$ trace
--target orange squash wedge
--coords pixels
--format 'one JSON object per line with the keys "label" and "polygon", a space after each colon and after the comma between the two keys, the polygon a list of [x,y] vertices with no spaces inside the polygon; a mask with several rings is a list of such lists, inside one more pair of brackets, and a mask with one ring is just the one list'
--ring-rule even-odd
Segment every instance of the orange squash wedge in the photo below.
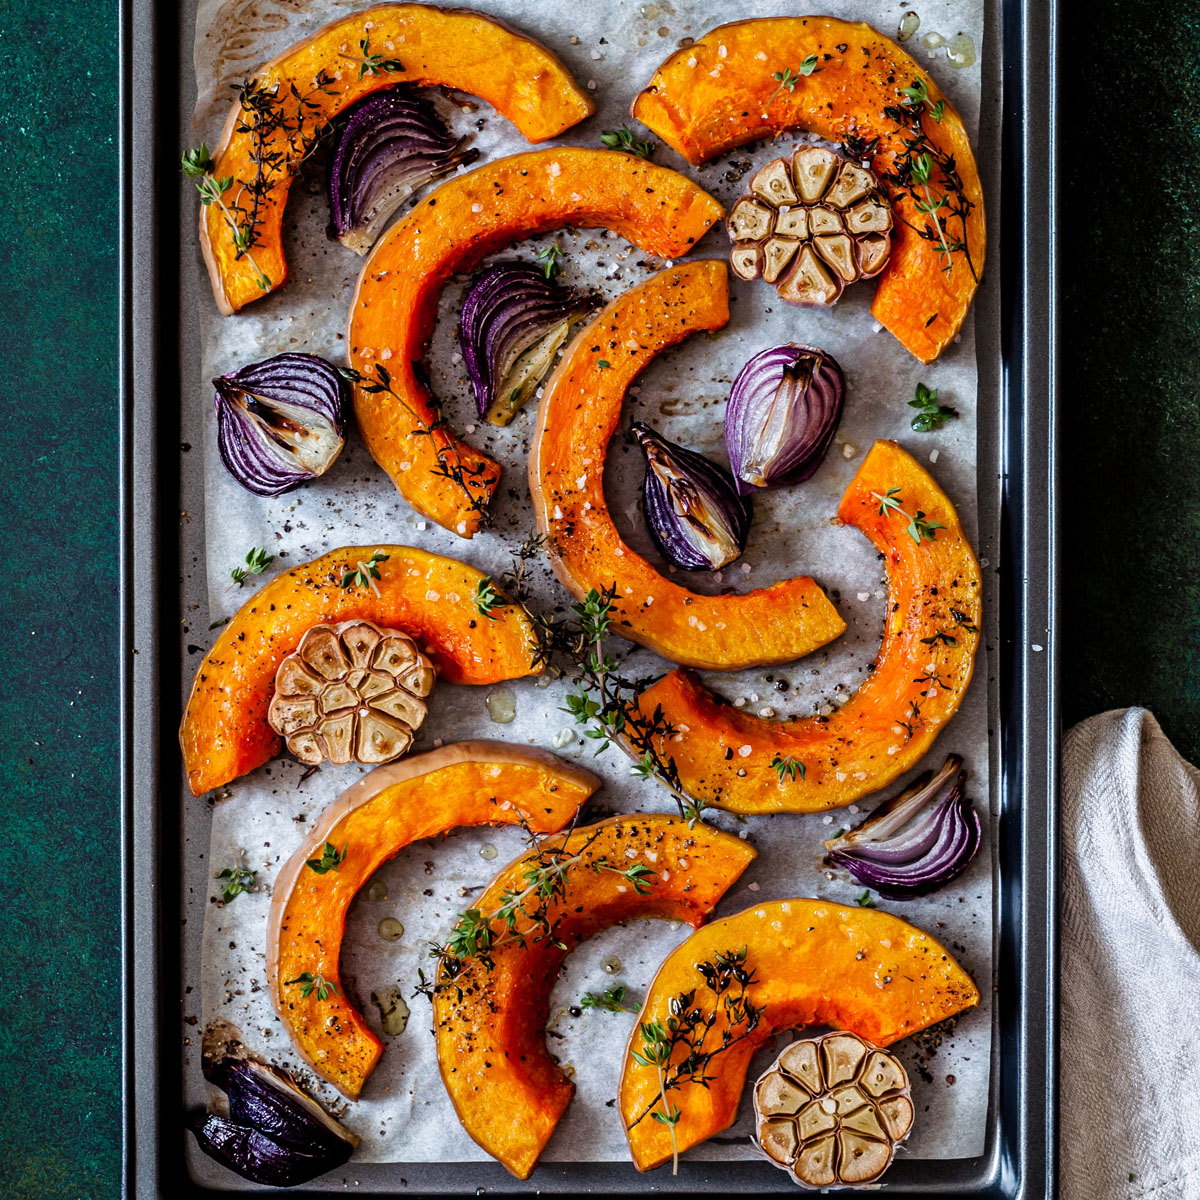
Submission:
{"label": "orange squash wedge", "polygon": [[[482,573],[456,560],[404,546],[346,547],[287,570],[253,594],[225,627],[198,669],[179,734],[189,786],[195,796],[220,786],[260,766],[280,751],[281,742],[266,721],[278,665],[312,625],[362,619],[407,633],[420,644],[448,683],[488,684],[541,672],[534,658],[536,642],[530,621],[519,606],[505,606],[490,620],[482,618],[473,600]],[[343,577],[377,552],[389,556],[378,563],[375,587],[341,586]]]}
{"label": "orange squash wedge", "polygon": [[[628,814],[575,830],[563,841],[554,840],[560,862],[573,861],[562,877],[562,889],[545,914],[552,933],[548,936],[526,918],[516,925],[527,937],[498,943],[504,923],[494,918],[498,941],[492,953],[492,969],[475,957],[450,981],[442,969],[434,996],[435,1035],[443,1079],[463,1125],[474,1140],[518,1178],[527,1179],[574,1093],[574,1085],[550,1056],[543,1041],[551,990],[568,953],[592,934],[627,920],[654,917],[683,921],[698,927],[754,858],[755,851],[738,837],[662,814]],[[494,914],[508,893],[528,888],[526,872],[540,865],[528,854],[502,870],[476,904],[481,913]],[[633,868],[649,869],[639,891],[624,873]]]}
{"label": "orange squash wedge", "polygon": [[[304,154],[303,139],[370,92],[399,83],[452,87],[480,96],[514,124],[531,143],[551,139],[590,115],[595,109],[587,91],[577,86],[562,61],[541,45],[491,17],[465,9],[444,9],[430,5],[385,3],[341,17],[266,64],[253,78],[258,88],[291,98],[293,86],[306,98],[303,130],[274,127],[261,148],[240,101],[232,109],[213,157],[212,175],[234,181],[223,197],[227,207],[249,200],[249,187],[256,179],[255,153],[281,155],[278,168],[270,172],[260,200],[254,239],[248,253],[234,244],[234,233],[226,213],[215,203],[200,209],[201,243],[219,309],[227,316],[282,285],[288,276],[282,241],[282,221],[290,184]],[[317,76],[323,71],[328,81],[320,87]]]}
{"label": "orange squash wedge", "polygon": [[[695,165],[742,144],[801,128],[834,142],[880,139],[871,163],[877,175],[892,173],[912,134],[884,111],[903,105],[902,89],[925,83],[929,97],[921,128],[936,153],[952,157],[970,210],[965,219],[948,218],[946,242],[964,241],[967,249],[946,254],[939,238],[927,239],[921,232],[933,233],[929,216],[915,207],[925,197],[891,188],[895,227],[891,260],[880,276],[871,313],[915,356],[925,363],[935,360],[961,328],[985,266],[986,230],[982,184],[962,119],[920,65],[895,43],[866,25],[825,17],[780,17],[745,20],[719,26],[666,60],[632,104],[631,114]],[[819,67],[789,88],[779,83],[777,73],[794,72],[812,55]],[[930,185],[940,196],[947,180],[936,165]]]}
{"label": "orange squash wedge", "polygon": [[[628,1045],[621,1081],[619,1104],[634,1163],[641,1172],[652,1169],[730,1126],[735,1119],[748,1067],[755,1050],[780,1031],[819,1024],[850,1032],[883,1047],[978,1004],[979,992],[972,980],[941,945],[919,929],[885,912],[802,898],[761,904],[709,925],[687,939],[664,961],[651,985]],[[699,967],[745,948],[744,970],[752,975],[744,996],[762,1015],[748,1032],[743,1024],[731,1030],[736,1041],[709,1059],[707,1087],[691,1082],[685,1073],[667,1094],[673,1108],[680,1110],[674,1148],[669,1128],[650,1115],[662,1105],[657,1071],[634,1060],[633,1053],[643,1051],[641,1023],[667,1022],[673,1018],[672,1000],[694,992],[691,1006],[716,1013],[704,1047],[719,1047],[730,1022],[730,1010],[716,1001]],[[669,1076],[686,1054],[682,1046],[675,1049],[665,1070]],[[726,995],[741,996],[740,984]]]}
{"label": "orange squash wedge", "polygon": [[[683,256],[724,213],[719,203],[686,177],[635,157],[610,151],[563,147],[510,156],[443,183],[385,235],[365,262],[351,307],[347,341],[350,365],[370,382],[354,385],[358,426],[374,459],[387,471],[404,497],[418,511],[461,536],[470,537],[485,523],[487,504],[499,478],[500,468],[491,458],[460,441],[441,416],[440,407],[420,377],[420,362],[434,327],[440,290],[452,273],[470,270],[488,254],[529,235],[570,225],[613,229],[648,253],[670,258]],[[381,368],[386,373],[387,389],[378,390]]]}
{"label": "orange squash wedge", "polygon": [[529,480],[537,522],[559,581],[579,599],[591,589],[616,588],[614,630],[681,665],[726,670],[795,660],[842,634],[846,625],[814,580],[800,576],[740,595],[705,596],[670,581],[623,541],[609,513],[602,488],[607,445],[617,427],[626,390],[657,354],[696,332],[717,330],[728,322],[727,268],[721,261],[695,261],[666,270],[615,298],[572,343],[543,391],[529,463]]}
{"label": "orange squash wedge", "polygon": [[[350,787],[322,813],[303,843],[281,869],[273,885],[268,927],[267,978],[274,1005],[295,1048],[316,1072],[355,1099],[385,1049],[340,985],[339,962],[347,912],[354,898],[378,868],[412,842],[442,834],[461,826],[525,824],[544,835],[560,831],[600,785],[596,777],[542,751],[496,742],[478,741],[454,744],[378,768]],[[308,860],[320,860],[326,842],[346,853],[338,867],[320,874],[307,867]],[[291,982],[306,973],[334,984],[322,997]]]}
{"label": "orange squash wedge", "polygon": [[[883,787],[917,763],[958,708],[971,679],[979,637],[981,586],[979,567],[951,501],[916,460],[894,442],[880,440],[873,445],[842,498],[838,518],[865,534],[885,558],[889,585],[882,645],[870,677],[846,704],[831,714],[781,722],[759,718],[724,703],[688,671],[672,671],[639,695],[639,707],[650,717],[661,707],[663,717],[677,732],[660,749],[674,758],[683,790],[692,797],[738,813],[812,812],[846,805]],[[917,543],[907,530],[908,521],[919,513],[941,527]],[[889,493],[905,512],[879,510]]]}

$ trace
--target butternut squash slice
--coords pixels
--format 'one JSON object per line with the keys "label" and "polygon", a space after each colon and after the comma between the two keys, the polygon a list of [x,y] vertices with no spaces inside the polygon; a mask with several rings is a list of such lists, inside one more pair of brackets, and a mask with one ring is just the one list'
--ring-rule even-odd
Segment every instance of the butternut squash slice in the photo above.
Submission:
{"label": "butternut squash slice", "polygon": [[[376,769],[349,788],[322,813],[301,846],[282,867],[273,886],[268,928],[267,977],[273,1003],[295,1048],[317,1073],[354,1099],[385,1049],[340,985],[339,962],[347,912],[356,895],[380,866],[412,842],[440,835],[462,826],[527,824],[534,832],[548,834],[560,831],[601,784],[596,777],[543,751],[488,741],[470,741],[451,745]],[[321,874],[307,867],[308,860],[320,860],[326,842],[346,853],[338,866]],[[292,982],[305,974],[332,983],[323,997]]]}
{"label": "butternut squash slice", "polygon": [[[267,716],[279,664],[312,625],[364,619],[383,627],[400,629],[418,641],[448,683],[487,684],[541,673],[535,661],[536,638],[526,614],[517,606],[507,606],[483,620],[473,600],[482,573],[458,561],[406,546],[345,547],[286,571],[253,594],[223,630],[198,669],[179,734],[189,786],[197,796],[261,766],[281,750],[281,741],[268,724]],[[377,565],[379,576],[372,587],[342,586],[343,577],[377,551],[389,557]]]}
{"label": "butternut squash slice", "polygon": [[[543,913],[549,928],[535,924],[529,911],[518,915],[516,927],[526,938],[501,940],[506,928],[501,918],[492,918],[498,941],[491,952],[491,968],[477,957],[465,960],[464,969],[451,979],[442,968],[433,1001],[438,1056],[443,1079],[462,1123],[474,1140],[518,1178],[527,1179],[576,1089],[546,1050],[543,1031],[548,1015],[551,990],[568,953],[591,935],[626,920],[653,917],[683,921],[698,927],[757,854],[738,837],[663,814],[627,814],[575,830],[564,841],[554,840],[558,862],[571,864],[561,876],[561,889]],[[509,894],[529,888],[528,872],[541,866],[532,852],[503,869],[476,903],[481,914],[495,914]],[[639,888],[623,873],[644,870]]]}
{"label": "butternut squash slice", "polygon": [[657,354],[694,333],[722,328],[729,318],[726,264],[708,259],[670,268],[617,297],[575,338],[544,389],[529,461],[529,483],[539,530],[545,537],[557,579],[579,599],[592,589],[616,588],[614,630],[681,665],[726,670],[791,661],[840,636],[846,626],[819,586],[809,577],[797,577],[740,595],[702,595],[670,581],[622,540],[605,504],[603,477],[607,445],[618,425],[625,391]]}
{"label": "butternut squash slice", "polygon": [[[619,1104],[634,1163],[641,1172],[652,1169],[730,1126],[735,1119],[749,1063],[756,1049],[782,1030],[820,1024],[851,1032],[879,1046],[887,1046],[979,1003],[979,992],[973,981],[938,942],[917,928],[885,912],[802,898],[764,903],[708,925],[681,944],[662,964],[649,990],[630,1039],[621,1079]],[[679,1084],[666,1093],[672,1107],[680,1111],[673,1148],[670,1128],[650,1115],[663,1109],[657,1070],[637,1062],[632,1055],[643,1052],[642,1023],[667,1022],[673,1017],[672,1000],[694,992],[690,1007],[715,1012],[715,1019],[704,1040],[705,1049],[718,1048],[728,1028],[736,1040],[707,1060],[707,1087],[691,1082],[687,1073],[676,1070],[686,1053],[682,1045],[673,1050],[664,1073]],[[701,968],[717,962],[717,955],[737,955],[745,948],[744,970],[752,977],[743,995],[761,1014],[753,1029],[716,998]],[[726,997],[738,998],[743,990],[736,982]]]}
{"label": "butternut squash slice", "polygon": [[[266,174],[249,253],[236,245],[230,222],[218,204],[201,207],[200,219],[201,244],[219,309],[227,316],[282,285],[288,277],[282,242],[282,219],[291,182],[313,133],[366,94],[397,83],[452,87],[480,96],[508,118],[531,143],[548,140],[592,114],[595,107],[587,92],[576,85],[565,65],[547,49],[497,20],[467,9],[443,9],[431,5],[384,3],[339,18],[267,63],[253,78],[260,92],[275,90],[289,101],[294,86],[305,98],[303,129],[274,125],[261,148],[240,101],[232,108],[214,155],[213,176],[235,181],[225,196],[227,206],[238,197],[249,205],[257,175],[256,160],[280,154],[278,166]],[[317,81],[321,71],[328,79],[323,87]]]}
{"label": "butternut squash slice", "polygon": [[[906,188],[890,186],[895,222],[891,260],[880,276],[871,313],[920,361],[932,362],[961,329],[985,265],[986,231],[983,191],[975,159],[962,119],[923,68],[895,43],[866,25],[825,17],[780,17],[744,20],[720,26],[665,60],[632,105],[631,114],[695,165],[745,143],[801,128],[839,144],[853,137],[858,148],[879,138],[870,163],[878,176],[894,174],[913,134],[885,110],[904,108],[904,89],[924,84],[929,96],[919,122],[931,155],[957,170],[963,199],[972,207],[964,219],[947,216],[945,240],[935,236],[930,217],[915,206],[927,199],[918,183],[915,196]],[[948,187],[945,173],[935,161],[930,187],[940,196]],[[818,68],[796,80],[795,72],[812,55]],[[777,75],[792,72],[794,87],[783,86]],[[945,250],[959,240],[966,249]]]}
{"label": "butternut squash slice", "polygon": [[[353,388],[358,425],[370,451],[414,509],[468,539],[486,522],[486,507],[500,475],[499,466],[489,457],[458,440],[421,377],[419,364],[434,327],[440,290],[452,274],[470,270],[487,255],[529,235],[568,226],[611,228],[648,253],[674,259],[685,254],[724,213],[719,203],[683,175],[632,156],[609,151],[562,147],[501,158],[442,184],[384,236],[364,263],[351,307],[347,341],[350,365],[366,379]],[[387,387],[380,390],[379,369],[385,372]]]}
{"label": "butternut squash slice", "polygon": [[[885,786],[918,762],[959,706],[970,682],[979,637],[981,586],[979,567],[952,503],[927,472],[895,442],[879,440],[873,445],[842,498],[837,517],[865,534],[885,558],[889,582],[883,639],[872,673],[847,704],[830,714],[783,722],[765,720],[726,704],[689,672],[672,671],[641,694],[638,705],[649,716],[658,708],[677,731],[660,749],[674,758],[683,789],[692,797],[738,813],[809,812],[844,806]],[[917,515],[940,526],[916,542],[906,527]]]}

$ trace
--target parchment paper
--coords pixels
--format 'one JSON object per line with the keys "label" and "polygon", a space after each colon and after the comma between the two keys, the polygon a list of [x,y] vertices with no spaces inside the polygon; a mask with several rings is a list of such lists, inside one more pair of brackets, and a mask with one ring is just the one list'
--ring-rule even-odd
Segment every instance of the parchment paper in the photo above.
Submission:
{"label": "parchment paper", "polygon": [[[831,707],[858,686],[879,646],[886,582],[875,553],[859,532],[832,524],[838,499],[874,437],[893,437],[931,464],[975,537],[977,379],[973,319],[936,366],[923,367],[870,318],[871,284],[851,287],[833,311],[786,307],[769,287],[731,279],[733,319],[719,335],[694,338],[652,364],[626,407],[668,435],[723,462],[722,412],[733,375],[753,352],[786,340],[819,345],[834,354],[848,374],[848,402],[835,445],[817,476],[800,487],[757,496],[755,523],[744,559],[709,580],[687,579],[696,590],[742,589],[805,572],[823,581],[849,626],[836,644],[786,668],[708,677],[727,696],[781,717]],[[325,237],[326,212],[320,171],[294,184],[285,227],[290,279],[284,290],[227,319],[202,298],[203,372],[184,402],[206,406],[204,454],[209,619],[229,616],[272,574],[343,544],[406,543],[457,557],[499,575],[531,523],[525,472],[532,406],[506,430],[477,427],[454,333],[465,280],[447,286],[428,365],[452,422],[502,463],[506,472],[494,504],[497,530],[466,542],[412,513],[351,431],[346,451],[326,477],[277,500],[257,500],[229,479],[217,457],[209,378],[278,352],[303,349],[342,363],[348,300],[362,260]],[[409,848],[379,872],[388,900],[358,899],[349,915],[342,977],[379,1031],[370,993],[399,987],[413,1014],[343,1119],[361,1138],[359,1161],[479,1161],[487,1158],[460,1127],[438,1077],[428,1002],[412,994],[430,940],[444,938],[459,910],[524,844],[514,830],[468,830]],[[202,1020],[233,1020],[257,1050],[294,1069],[300,1065],[270,1005],[263,968],[269,885],[316,815],[362,772],[327,766],[303,782],[298,765],[280,759],[221,790],[212,812],[210,868],[228,865],[237,847],[257,872],[262,889],[205,910]],[[983,1149],[988,1089],[993,920],[990,845],[963,878],[931,898],[887,907],[946,942],[979,983],[984,1003],[941,1034],[898,1044],[913,1080],[918,1119],[906,1153],[919,1158],[971,1157]],[[575,951],[553,993],[550,1046],[579,1087],[544,1160],[628,1161],[614,1098],[631,1015],[589,1011],[574,1019],[567,1010],[585,993],[623,982],[639,1000],[660,961],[689,931],[678,925],[649,921],[609,930]],[[715,0],[638,5],[624,0],[569,4],[554,0],[474,0],[483,8],[547,42],[592,89],[600,112],[561,141],[597,146],[599,131],[625,125],[631,97],[679,42],[735,17],[795,13],[794,4],[765,0],[733,10]],[[514,682],[517,717],[507,726],[490,722],[484,700],[492,689],[436,686],[419,748],[481,735],[540,745],[599,770],[606,782],[599,800],[610,811],[671,808],[665,791],[629,777],[627,761],[612,749],[597,761],[563,712],[564,683]],[[199,99],[193,135],[214,144],[231,101],[230,87],[271,56],[357,4],[356,0],[201,0],[195,46]],[[758,900],[805,894],[851,904],[862,888],[820,866],[821,840],[876,801],[830,815],[713,819],[751,840],[761,855],[718,911],[731,914]],[[646,278],[656,266],[614,234],[585,231],[561,238],[568,265],[563,280],[614,295]],[[989,807],[986,661],[981,648],[977,678],[959,715],[927,758],[934,767],[952,750],[965,756],[977,804]],[[611,446],[605,487],[623,535],[656,562],[637,507],[641,457],[618,437]],[[727,204],[745,189],[751,171],[798,138],[737,151],[696,170],[662,147],[656,161],[687,171]],[[485,161],[527,146],[487,105],[463,112],[437,95],[456,132],[471,131]],[[983,53],[983,0],[921,0],[922,32],[969,33]],[[915,38],[909,44],[976,131],[979,112],[979,67],[957,72]],[[960,413],[936,434],[914,434],[907,404],[920,380]],[[752,1158],[748,1102],[735,1129],[689,1152],[697,1159]],[[893,3],[840,0],[835,12],[894,34],[902,9]],[[277,556],[268,573],[229,590],[229,571],[256,545]],[[567,599],[540,560],[532,604],[551,608]],[[399,942],[384,942],[375,930],[383,917],[397,917],[406,928]],[[726,256],[727,240],[717,229],[697,249],[698,256]],[[629,670],[645,675],[663,664],[639,650]],[[337,1093],[307,1077],[328,1103]],[[504,252],[528,257],[536,247],[526,244]]]}

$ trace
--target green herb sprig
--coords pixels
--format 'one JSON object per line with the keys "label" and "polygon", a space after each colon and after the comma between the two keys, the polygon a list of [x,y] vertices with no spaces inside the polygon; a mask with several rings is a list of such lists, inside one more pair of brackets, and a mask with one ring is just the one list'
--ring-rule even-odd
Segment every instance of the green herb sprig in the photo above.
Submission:
{"label": "green herb sprig", "polygon": [[646,160],[651,160],[658,145],[651,141],[637,141],[632,131],[627,127],[623,127],[614,131],[605,131],[600,134],[600,140],[605,147],[611,149],[629,153]]}
{"label": "green herb sprig", "polygon": [[948,419],[957,417],[958,413],[954,408],[938,403],[939,390],[930,388],[923,383],[918,382],[915,389],[915,399],[908,401],[908,406],[918,410],[911,423],[911,428],[917,432],[928,432],[940,429]]}
{"label": "green herb sprig", "polygon": [[537,252],[534,257],[536,262],[542,267],[545,277],[550,280],[562,271],[565,259],[562,251],[557,242],[553,242]]}
{"label": "green herb sprig", "polygon": [[499,618],[495,610],[506,606],[505,598],[493,587],[493,577],[486,576],[478,581],[473,597],[474,604],[478,612],[489,620],[495,620]]}
{"label": "green herb sprig", "polygon": [[249,575],[261,575],[274,561],[274,556],[267,554],[265,547],[258,547],[250,550],[245,557],[244,566],[240,565],[231,570],[230,575],[232,582],[229,587],[237,586],[242,587]]}
{"label": "green herb sprig", "polygon": [[360,57],[343,53],[338,56],[359,66],[357,80],[361,81],[367,74],[378,76],[386,73],[403,72],[405,68],[400,60],[392,58],[386,58],[383,53],[371,53],[369,35],[358,42]]}
{"label": "green herb sprig", "polygon": [[806,776],[806,768],[803,762],[790,756],[783,756],[776,754],[769,765],[776,771],[780,782],[787,780],[794,781],[798,776],[802,781]]}
{"label": "green herb sprig", "polygon": [[598,1009],[610,1012],[620,1012],[637,1013],[642,1006],[636,1002],[628,1004],[624,1001],[628,990],[625,985],[619,985],[605,990],[601,995],[590,992],[585,992],[580,1001],[580,1007],[584,1009]]}
{"label": "green herb sprig", "polygon": [[301,985],[300,991],[301,997],[306,999],[315,991],[319,1001],[325,1001],[331,993],[335,995],[341,996],[340,991],[335,983],[325,979],[321,973],[314,975],[309,972],[305,972],[296,978],[285,982],[286,987],[297,983]]}
{"label": "green herb sprig", "polygon": [[871,496],[879,502],[878,515],[889,515],[898,514],[907,520],[906,532],[918,545],[924,540],[935,540],[937,531],[946,528],[941,522],[926,519],[924,511],[918,510],[914,517],[903,508],[899,497],[900,488],[891,488],[884,494],[872,491]]}
{"label": "green herb sprig", "polygon": [[319,858],[306,859],[306,866],[320,876],[332,871],[339,871],[346,857],[348,846],[348,842],[344,844],[340,852],[331,842],[325,842],[322,852]]}
{"label": "green herb sprig", "polygon": [[877,907],[869,891],[864,889],[862,893],[855,898],[855,904],[860,907],[867,908],[873,908]]}
{"label": "green herb sprig", "polygon": [[215,874],[214,879],[224,881],[220,895],[221,904],[228,904],[237,896],[249,891],[256,886],[256,872],[246,866],[241,852],[235,849],[233,856],[233,865],[225,868]]}
{"label": "green herb sprig", "polygon": [[368,560],[357,562],[353,568],[346,570],[343,574],[340,585],[343,590],[348,590],[354,587],[368,587],[377,595],[381,594],[375,582],[382,577],[377,564],[388,560],[390,556],[376,549]]}

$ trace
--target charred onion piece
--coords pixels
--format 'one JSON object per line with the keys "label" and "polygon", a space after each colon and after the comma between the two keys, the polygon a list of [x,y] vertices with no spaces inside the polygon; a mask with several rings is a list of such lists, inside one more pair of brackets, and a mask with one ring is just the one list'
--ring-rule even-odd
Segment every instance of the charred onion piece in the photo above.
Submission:
{"label": "charred onion piece", "polygon": [[284,1070],[246,1058],[227,1057],[205,1068],[208,1080],[228,1094],[229,1117],[207,1112],[190,1116],[187,1121],[204,1153],[250,1181],[263,1185],[286,1187],[303,1183],[346,1163],[359,1140],[326,1113]]}
{"label": "charred onion piece", "polygon": [[909,1136],[914,1116],[907,1073],[896,1057],[849,1032],[835,1032],[794,1042],[783,1050],[769,1069],[759,1078],[754,1091],[756,1139],[773,1164],[787,1170],[796,1182],[811,1189],[866,1184],[878,1179],[891,1163],[895,1148]]}
{"label": "charred onion piece", "polygon": [[740,491],[790,485],[804,481],[815,472],[829,449],[844,407],[845,379],[839,364],[822,350],[790,343],[762,351],[747,362],[732,384],[725,420],[725,436],[731,467]]}
{"label": "charred onion piece", "polygon": [[303,636],[296,650],[283,659],[276,674],[275,690],[268,712],[268,723],[284,739],[289,750],[303,763],[314,765],[326,759],[338,765],[354,761],[374,765],[398,759],[406,753],[427,712],[425,702],[435,679],[433,667],[406,634],[362,620],[312,626]]}
{"label": "charred onion piece", "polygon": [[326,472],[344,448],[345,412],[349,400],[349,386],[332,365],[317,356],[286,352],[215,379],[218,447],[224,465],[237,482],[257,496],[276,496]]}
{"label": "charred onion piece", "polygon": [[825,843],[830,863],[846,868],[855,879],[889,899],[909,900],[938,889],[963,873],[977,852],[981,838],[981,822],[964,790],[966,777],[960,757],[952,754],[937,774],[924,773],[910,787],[878,807],[856,827]]}
{"label": "charred onion piece", "polygon": [[797,148],[790,161],[776,158],[760,169],[751,182],[751,192],[737,200],[726,223],[732,242],[731,267],[741,279],[765,278],[788,302],[817,306],[835,304],[846,285],[879,275],[890,257],[892,217],[888,201],[873,171],[816,145]]}
{"label": "charred onion piece", "polygon": [[463,150],[463,139],[454,139],[431,102],[414,89],[396,86],[369,95],[350,108],[348,119],[340,128],[332,154],[329,176],[330,234],[361,256],[367,253],[391,217],[416,190],[479,158],[478,149]]}
{"label": "charred onion piece", "polygon": [[480,416],[500,427],[509,423],[545,377],[573,322],[599,304],[599,298],[551,283],[544,270],[524,261],[498,262],[480,272],[473,281],[460,313],[459,335],[465,363]]}
{"label": "charred onion piece", "polygon": [[711,460],[666,439],[644,423],[634,422],[631,428],[646,458],[647,468],[643,486],[644,509],[648,530],[664,557],[683,569],[717,570],[736,560],[744,552],[752,515],[751,501],[741,495],[731,474]]}

